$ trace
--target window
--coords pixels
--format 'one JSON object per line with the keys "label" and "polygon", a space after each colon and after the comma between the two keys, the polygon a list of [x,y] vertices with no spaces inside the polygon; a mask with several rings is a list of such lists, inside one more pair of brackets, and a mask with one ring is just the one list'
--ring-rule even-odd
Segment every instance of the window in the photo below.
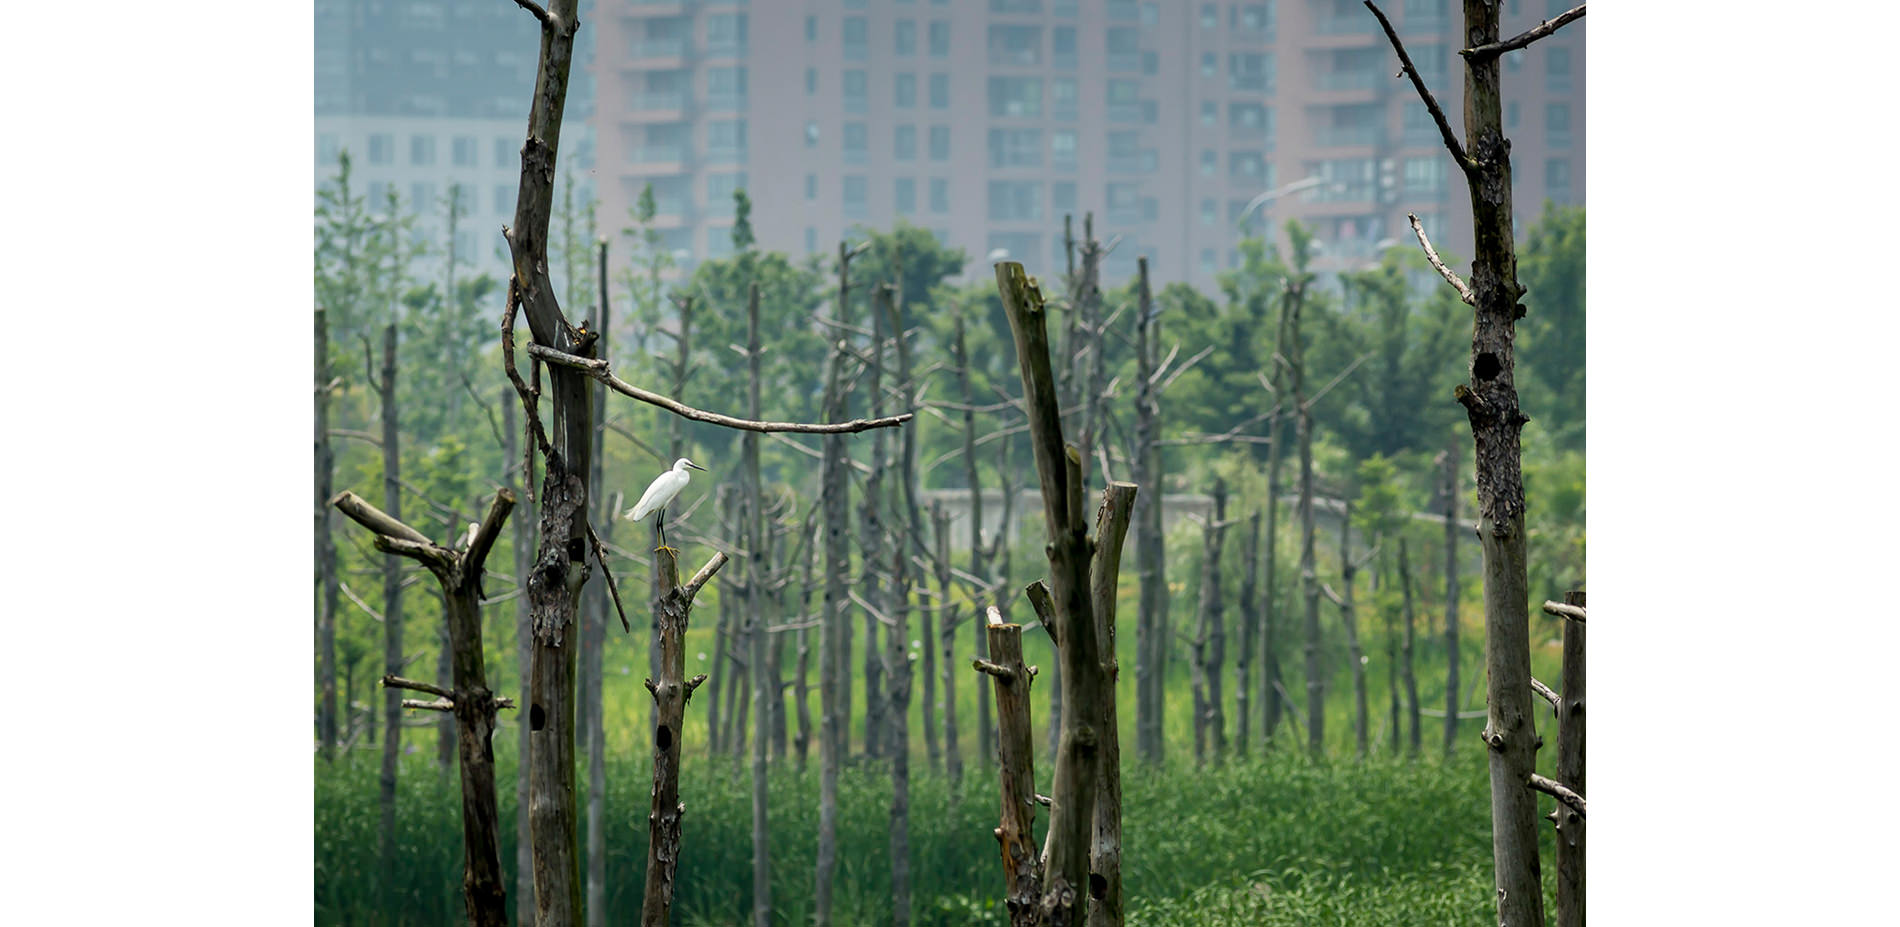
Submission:
{"label": "window", "polygon": [[1229,58],[1229,89],[1255,91],[1274,92],[1274,57],[1272,53],[1230,53]]}
{"label": "window", "polygon": [[1265,136],[1268,110],[1262,103],[1230,103],[1228,123],[1230,138],[1256,138]]}
{"label": "window", "polygon": [[1041,0],[989,0],[989,11],[993,13],[1041,13]]}
{"label": "window", "polygon": [[1407,103],[1403,111],[1403,144],[1408,147],[1435,146],[1439,144],[1439,135],[1427,108],[1423,103]]}
{"label": "window", "polygon": [[843,107],[846,113],[863,113],[868,111],[868,85],[866,71],[862,69],[847,69],[842,72]]}
{"label": "window", "polygon": [[1236,180],[1257,183],[1261,181],[1265,174],[1264,161],[1258,150],[1230,151],[1230,177]]}
{"label": "window", "polygon": [[1215,224],[1217,216],[1216,200],[1209,198],[1200,200],[1200,221],[1205,226],[1211,226]]}
{"label": "window", "polygon": [[1075,168],[1076,162],[1077,132],[1070,130],[1054,130],[1051,134],[1051,166],[1061,168]]}
{"label": "window", "polygon": [[940,214],[949,212],[948,180],[943,178],[932,178],[929,182],[929,207],[931,212]]}
{"label": "window", "polygon": [[1563,45],[1554,45],[1546,50],[1547,72],[1547,91],[1554,93],[1568,92],[1572,89],[1571,78],[1571,49]]}
{"label": "window", "polygon": [[1201,249],[1199,259],[1199,269],[1202,274],[1212,274],[1216,272],[1216,253],[1214,249]]}
{"label": "window", "polygon": [[1559,191],[1568,192],[1570,185],[1570,167],[1569,160],[1564,158],[1553,158],[1546,161],[1546,186],[1548,190],[1554,193]]}
{"label": "window", "polygon": [[1076,184],[1072,182],[1056,182],[1051,184],[1051,202],[1052,210],[1056,212],[1073,212],[1076,207]]}
{"label": "window", "polygon": [[931,74],[929,78],[929,106],[934,109],[947,109],[949,105],[949,74]]}
{"label": "window", "polygon": [[747,134],[745,120],[714,120],[707,123],[707,160],[713,163],[728,163],[743,162],[746,157]]}
{"label": "window", "polygon": [[1230,25],[1238,30],[1259,34],[1271,34],[1274,27],[1273,11],[1270,4],[1245,4],[1230,9]]}
{"label": "window", "polygon": [[807,174],[805,177],[805,197],[807,201],[815,201],[818,196],[818,187],[819,183],[817,174]]}
{"label": "window", "polygon": [[868,30],[866,18],[861,16],[844,17],[842,24],[844,49],[844,59],[849,60],[865,60],[868,56]]}
{"label": "window", "polygon": [[708,212],[723,216],[730,215],[734,212],[734,194],[746,186],[746,173],[737,173],[713,174],[707,176]]}
{"label": "window", "polygon": [[915,125],[897,125],[894,131],[894,156],[896,160],[911,161],[916,159],[917,151],[917,133]]}
{"label": "window", "polygon": [[1217,56],[1212,52],[1203,52],[1201,56],[1200,67],[1202,77],[1211,78],[1217,76]]}
{"label": "window", "polygon": [[805,36],[807,42],[816,42],[818,37],[818,18],[814,15],[808,15],[805,19]]}
{"label": "window", "polygon": [[1132,27],[1110,27],[1106,31],[1107,68],[1111,71],[1132,71],[1140,68],[1138,31]]}
{"label": "window", "polygon": [[1141,120],[1141,109],[1139,97],[1139,82],[1131,79],[1110,79],[1107,88],[1107,117],[1109,122],[1137,122]]}
{"label": "window", "polygon": [[1547,144],[1553,148],[1566,148],[1571,145],[1570,106],[1566,103],[1549,103],[1546,108]]}
{"label": "window", "polygon": [[989,167],[994,168],[1025,167],[1037,167],[1041,165],[1041,150],[1042,134],[1040,129],[990,129],[988,135]]}
{"label": "window", "polygon": [[1155,149],[1141,149],[1140,144],[1140,133],[1133,131],[1119,131],[1107,133],[1107,170],[1112,173],[1145,173],[1155,171],[1157,154]]}
{"label": "window", "polygon": [[897,75],[894,83],[895,107],[905,109],[914,108],[916,104],[916,74],[903,73]]}
{"label": "window", "polygon": [[816,120],[808,120],[805,129],[805,135],[806,147],[817,147],[820,137],[820,130]]}
{"label": "window", "polygon": [[1405,158],[1403,165],[1404,194],[1409,198],[1442,199],[1447,194],[1448,164],[1443,158],[1433,157],[1429,158]]}
{"label": "window", "polygon": [[1157,3],[1149,2],[1140,4],[1139,13],[1139,21],[1144,25],[1150,26],[1157,25],[1159,21],[1159,11]]}
{"label": "window", "polygon": [[842,133],[844,153],[844,162],[849,163],[865,163],[868,159],[868,131],[865,122],[845,122]]}
{"label": "window", "polygon": [[988,108],[990,116],[1018,116],[1035,117],[1041,115],[1041,79],[1033,77],[999,77],[993,76],[988,78]]}
{"label": "window", "polygon": [[1140,208],[1138,200],[1138,185],[1134,183],[1108,183],[1105,188],[1108,221],[1118,223],[1135,223],[1140,221]]}
{"label": "window", "polygon": [[317,151],[316,162],[318,166],[326,166],[337,162],[341,151],[341,146],[338,136],[333,133],[319,133],[317,140]]}
{"label": "window", "polygon": [[1217,124],[1218,105],[1212,101],[1202,101],[1200,109],[1200,121],[1203,126],[1213,126]]}
{"label": "window", "polygon": [[817,230],[812,227],[806,227],[804,232],[805,240],[805,249],[808,254],[817,252]]}
{"label": "window", "polygon": [[477,161],[475,136],[455,136],[452,141],[452,159],[455,166],[462,167],[474,167]]}
{"label": "window", "polygon": [[910,215],[916,211],[916,187],[914,178],[902,177],[894,179],[894,211],[901,215]]}
{"label": "window", "polygon": [[950,156],[950,127],[942,125],[930,126],[929,137],[929,156],[932,161],[948,161]]}
{"label": "window", "polygon": [[1420,77],[1428,83],[1442,82],[1447,78],[1448,56],[1448,47],[1443,44],[1420,45],[1412,54],[1413,63],[1417,67]]}
{"label": "window", "polygon": [[[508,167],[516,164],[520,145],[511,138],[503,137],[495,139],[494,148],[494,167]],[[371,136],[373,153],[375,136]]]}
{"label": "window", "polygon": [[435,158],[435,140],[432,136],[412,135],[410,151],[410,165],[433,165]]}
{"label": "window", "polygon": [[409,208],[415,211],[428,211],[434,208],[434,185],[427,182],[417,182],[412,184]]}
{"label": "window", "polygon": [[1051,84],[1051,113],[1053,117],[1066,120],[1074,120],[1077,116],[1078,85],[1076,80],[1071,78],[1054,78]]}
{"label": "window", "polygon": [[988,60],[991,65],[1016,66],[1035,66],[1041,64],[1041,28],[1037,26],[1015,25],[991,25],[988,30]]}
{"label": "window", "polygon": [[1328,160],[1307,163],[1305,176],[1318,176],[1327,182],[1305,192],[1302,197],[1308,201],[1331,202],[1372,202],[1376,181],[1375,161],[1369,158]]}
{"label": "window", "polygon": [[367,187],[366,196],[370,209],[380,216],[380,211],[386,204],[386,199],[391,188],[387,182],[381,181],[371,181]]}
{"label": "window", "polygon": [[867,211],[867,180],[864,175],[848,174],[842,177],[843,203],[844,214],[849,217],[863,217]]}
{"label": "window", "polygon": [[1211,177],[1216,174],[1218,163],[1218,155],[1211,149],[1204,149],[1200,152],[1199,159],[1200,171],[1203,176]]}
{"label": "window", "polygon": [[1205,29],[1212,29],[1218,27],[1218,14],[1215,4],[1209,3],[1204,3],[1201,8],[1200,19],[1200,26]]}
{"label": "window", "polygon": [[743,67],[714,67],[707,70],[708,97],[705,107],[710,110],[736,110],[745,108],[747,92],[747,69]]}
{"label": "window", "polygon": [[993,220],[1042,220],[1042,186],[1040,182],[1022,181],[990,181],[988,185],[988,219]]}
{"label": "window", "polygon": [[747,14],[743,13],[708,13],[706,32],[706,51],[713,54],[742,54],[746,51],[748,39]]}
{"label": "window", "polygon": [[1059,26],[1052,29],[1052,62],[1055,67],[1073,69],[1077,65],[1076,28]]}
{"label": "window", "polygon": [[949,56],[950,40],[950,25],[948,21],[935,20],[929,23],[927,37],[929,53],[932,57],[945,57]]}
{"label": "window", "polygon": [[894,30],[894,46],[895,54],[899,56],[914,56],[916,51],[916,22],[912,20],[900,20],[895,23]]}

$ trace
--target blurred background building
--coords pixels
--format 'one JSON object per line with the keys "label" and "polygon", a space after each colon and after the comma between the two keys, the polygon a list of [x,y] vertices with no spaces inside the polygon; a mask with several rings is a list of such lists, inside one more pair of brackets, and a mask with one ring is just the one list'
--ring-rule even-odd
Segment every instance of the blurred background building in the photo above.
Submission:
{"label": "blurred background building", "polygon": [[[1317,231],[1325,270],[1365,265],[1387,246],[1415,247],[1404,215],[1415,211],[1439,248],[1467,261],[1471,252],[1467,190],[1373,17],[1358,0],[956,0],[591,0],[585,4],[561,160],[600,199],[599,232],[616,240],[644,186],[652,184],[664,243],[684,267],[731,251],[732,190],[748,189],[759,247],[797,254],[832,251],[854,225],[887,228],[902,218],[969,252],[974,274],[997,249],[1042,275],[1062,266],[1062,215],[1093,212],[1099,238],[1123,237],[1102,268],[1105,285],[1126,280],[1143,253],[1159,281],[1181,280],[1211,290],[1217,271],[1236,265],[1240,238],[1265,231],[1283,243],[1285,219],[1298,218]],[[467,247],[487,257],[511,209],[537,45],[535,22],[514,4],[395,0],[318,0],[318,182],[334,173],[334,149],[349,146],[362,184],[392,184],[411,203],[431,202],[438,242],[442,195],[452,179],[472,188]],[[1505,58],[1504,103],[1521,233],[1546,201],[1584,201],[1584,20]],[[1461,136],[1460,8],[1449,0],[1387,0],[1384,8]],[[1570,7],[1570,0],[1506,0],[1503,33],[1512,35]]]}

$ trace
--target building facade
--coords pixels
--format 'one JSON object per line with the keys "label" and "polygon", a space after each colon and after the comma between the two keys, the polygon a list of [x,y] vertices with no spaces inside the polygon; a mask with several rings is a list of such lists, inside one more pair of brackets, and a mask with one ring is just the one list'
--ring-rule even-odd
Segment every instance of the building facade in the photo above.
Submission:
{"label": "building facade", "polygon": [[[830,250],[857,225],[886,229],[901,218],[970,253],[973,273],[986,272],[984,256],[1000,250],[1042,275],[1063,266],[1062,215],[1094,212],[1098,237],[1123,239],[1103,264],[1106,284],[1132,276],[1136,255],[1147,255],[1156,278],[1212,289],[1216,273],[1238,262],[1238,239],[1296,218],[1316,229],[1325,270],[1360,266],[1411,237],[1405,214],[1415,211],[1439,248],[1465,260],[1471,255],[1467,191],[1376,21],[1358,0],[1285,0],[1281,2],[1061,0],[599,0],[595,42],[597,188],[606,232],[616,229],[648,183],[654,188],[662,239],[683,265],[731,251],[732,190],[748,189],[759,246],[799,255]],[[1520,231],[1546,200],[1581,204],[1584,194],[1584,21],[1505,59],[1505,121],[1512,143]],[[1454,126],[1461,126],[1460,8],[1448,0],[1392,0],[1384,6]],[[1567,8],[1567,3],[1506,0],[1503,30],[1511,35]]]}
{"label": "building facade", "polygon": [[[513,219],[523,143],[538,60],[539,26],[527,11],[511,3],[440,0],[316,0],[315,183],[319,189],[336,177],[339,151],[351,153],[353,190],[368,196],[371,209],[382,212],[388,191],[397,193],[402,211],[416,213],[413,236],[429,244],[433,252],[412,270],[426,278],[447,254],[447,198],[452,184],[463,191],[455,247],[462,266],[506,277],[509,260],[499,229]],[[576,199],[584,203],[592,193],[592,41],[577,43],[560,158],[564,172],[575,177]],[[594,3],[582,3],[584,22]]]}

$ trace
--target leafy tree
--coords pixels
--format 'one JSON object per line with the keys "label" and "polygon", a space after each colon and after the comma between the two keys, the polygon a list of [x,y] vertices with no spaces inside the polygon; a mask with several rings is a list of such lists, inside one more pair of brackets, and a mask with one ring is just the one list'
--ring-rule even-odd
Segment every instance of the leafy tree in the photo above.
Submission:
{"label": "leafy tree", "polygon": [[1582,451],[1584,445],[1585,403],[1585,213],[1583,207],[1562,207],[1546,202],[1543,217],[1529,230],[1517,263],[1526,292],[1522,300],[1527,313],[1517,333],[1517,356],[1521,378],[1527,370],[1530,383],[1522,392],[1524,405],[1533,422],[1530,428],[1541,427],[1560,447]]}
{"label": "leafy tree", "polygon": [[1331,422],[1356,457],[1435,451],[1442,444],[1443,436],[1463,415],[1449,395],[1459,377],[1462,305],[1443,285],[1419,291],[1412,282],[1430,269],[1422,257],[1404,248],[1387,250],[1377,268],[1340,275],[1345,297],[1343,310],[1328,316],[1321,325],[1326,337],[1317,339],[1313,352],[1316,376],[1329,379],[1363,356],[1367,359],[1320,404],[1321,420]]}

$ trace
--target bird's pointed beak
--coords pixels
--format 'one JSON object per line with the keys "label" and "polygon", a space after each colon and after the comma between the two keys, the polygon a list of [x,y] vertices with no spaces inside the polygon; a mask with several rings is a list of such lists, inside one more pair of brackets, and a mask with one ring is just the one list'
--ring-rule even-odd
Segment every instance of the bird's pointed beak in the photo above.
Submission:
{"label": "bird's pointed beak", "polygon": [[696,464],[689,462],[688,461],[687,466],[692,469],[697,470],[704,472],[707,472],[705,468]]}

